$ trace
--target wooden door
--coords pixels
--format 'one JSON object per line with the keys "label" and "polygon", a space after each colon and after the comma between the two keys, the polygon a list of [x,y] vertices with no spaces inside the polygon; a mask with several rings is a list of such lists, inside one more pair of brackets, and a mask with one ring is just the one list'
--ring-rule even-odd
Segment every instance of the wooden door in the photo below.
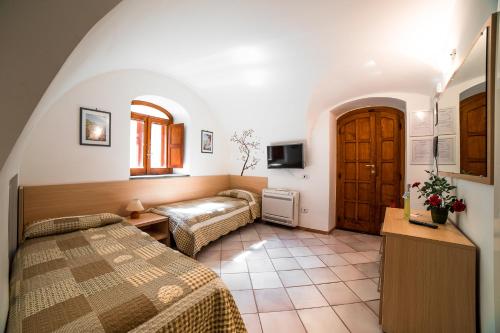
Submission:
{"label": "wooden door", "polygon": [[487,176],[487,125],[486,102],[487,104],[486,92],[481,92],[460,101],[460,173],[469,174],[479,176]]}
{"label": "wooden door", "polygon": [[385,212],[387,206],[402,207],[402,195],[404,188],[404,167],[405,163],[404,146],[404,115],[400,110],[384,107],[372,107],[351,111],[337,120],[337,192],[336,227],[345,229],[374,234],[379,234]]}

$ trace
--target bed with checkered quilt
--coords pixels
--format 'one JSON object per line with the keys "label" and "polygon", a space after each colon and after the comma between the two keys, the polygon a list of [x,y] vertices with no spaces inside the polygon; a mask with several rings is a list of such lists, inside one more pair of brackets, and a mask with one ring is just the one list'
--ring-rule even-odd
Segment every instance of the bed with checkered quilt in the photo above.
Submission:
{"label": "bed with checkered quilt", "polygon": [[202,247],[230,232],[252,222],[261,215],[261,197],[253,192],[237,189],[219,192],[217,196],[157,206],[148,211],[169,217],[169,227],[174,237],[178,249],[188,256],[195,257],[196,253],[200,251]]}
{"label": "bed with checkered quilt", "polygon": [[19,248],[14,259],[10,284],[10,308],[7,332],[178,332],[246,332],[241,316],[229,291],[213,271],[190,258],[161,244],[142,231],[124,221],[99,227],[28,239]]}

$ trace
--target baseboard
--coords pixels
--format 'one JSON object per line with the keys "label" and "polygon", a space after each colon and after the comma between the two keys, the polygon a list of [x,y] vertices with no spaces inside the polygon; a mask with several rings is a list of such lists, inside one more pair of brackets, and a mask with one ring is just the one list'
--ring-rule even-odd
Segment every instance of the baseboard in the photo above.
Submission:
{"label": "baseboard", "polygon": [[324,231],[311,228],[309,228],[301,226],[297,226],[296,228],[302,230],[311,232],[318,233],[326,235],[330,234],[330,232],[335,228],[333,228],[329,231]]}

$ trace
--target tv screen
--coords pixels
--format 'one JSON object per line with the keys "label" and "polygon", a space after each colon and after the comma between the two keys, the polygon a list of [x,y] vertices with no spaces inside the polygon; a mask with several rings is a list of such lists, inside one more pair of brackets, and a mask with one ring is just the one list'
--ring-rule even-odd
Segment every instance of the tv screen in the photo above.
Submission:
{"label": "tv screen", "polygon": [[283,145],[267,146],[267,155],[268,167],[269,169],[276,168],[297,168],[304,169],[303,152],[303,144],[291,144],[289,145]]}

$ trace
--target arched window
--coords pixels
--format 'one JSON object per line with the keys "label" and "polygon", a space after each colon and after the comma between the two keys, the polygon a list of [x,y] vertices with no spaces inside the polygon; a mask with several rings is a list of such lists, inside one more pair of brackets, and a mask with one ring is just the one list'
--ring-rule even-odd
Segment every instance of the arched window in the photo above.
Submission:
{"label": "arched window", "polygon": [[132,176],[141,175],[159,175],[172,173],[172,168],[182,168],[183,164],[184,128],[184,124],[174,124],[174,120],[171,114],[165,109],[160,106],[147,101],[137,100],[132,100],[132,106],[130,132],[130,173]]}

